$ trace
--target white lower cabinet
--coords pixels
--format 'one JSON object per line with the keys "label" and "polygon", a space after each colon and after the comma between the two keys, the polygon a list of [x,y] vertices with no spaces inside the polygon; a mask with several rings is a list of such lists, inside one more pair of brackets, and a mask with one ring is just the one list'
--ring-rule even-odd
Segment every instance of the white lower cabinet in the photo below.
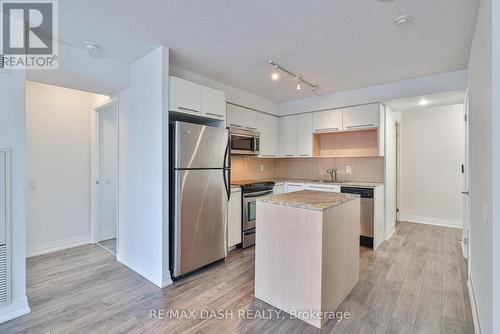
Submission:
{"label": "white lower cabinet", "polygon": [[228,248],[232,247],[240,243],[241,243],[242,229],[242,197],[241,188],[231,188],[231,195],[228,206]]}
{"label": "white lower cabinet", "polygon": [[301,183],[292,183],[286,182],[285,185],[285,191],[286,193],[298,191],[303,190],[305,189],[305,185]]}

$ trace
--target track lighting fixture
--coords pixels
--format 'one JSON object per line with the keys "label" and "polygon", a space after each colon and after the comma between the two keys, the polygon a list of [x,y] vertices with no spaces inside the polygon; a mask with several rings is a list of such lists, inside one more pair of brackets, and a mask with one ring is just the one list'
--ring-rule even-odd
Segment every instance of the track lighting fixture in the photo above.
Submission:
{"label": "track lighting fixture", "polygon": [[293,77],[297,80],[296,88],[297,90],[301,90],[302,88],[302,84],[305,84],[311,87],[311,92],[313,95],[317,95],[317,91],[319,88],[318,86],[310,82],[305,79],[299,74],[296,73],[277,63],[269,59],[269,63],[273,66],[273,73],[271,74],[271,78],[275,81],[279,79],[279,71],[281,71]]}

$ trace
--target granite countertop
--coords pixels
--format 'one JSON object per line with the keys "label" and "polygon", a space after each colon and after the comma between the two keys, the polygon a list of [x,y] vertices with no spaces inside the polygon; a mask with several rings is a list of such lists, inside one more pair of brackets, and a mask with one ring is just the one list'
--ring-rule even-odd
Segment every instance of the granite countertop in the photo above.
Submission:
{"label": "granite countertop", "polygon": [[333,183],[327,182],[319,182],[316,180],[299,179],[287,178],[271,178],[273,179],[255,180],[251,180],[231,181],[231,186],[238,187],[244,184],[269,181],[273,181],[277,184],[281,184],[285,182],[308,183],[313,184],[332,185],[361,187],[374,188],[385,184],[382,182],[374,182],[352,181],[337,181]]}
{"label": "granite countertop", "polygon": [[357,198],[359,198],[359,195],[327,192],[308,190],[302,190],[302,191],[266,196],[258,199],[257,200],[262,202],[284,206],[306,209],[316,211],[324,211],[328,209],[342,204]]}

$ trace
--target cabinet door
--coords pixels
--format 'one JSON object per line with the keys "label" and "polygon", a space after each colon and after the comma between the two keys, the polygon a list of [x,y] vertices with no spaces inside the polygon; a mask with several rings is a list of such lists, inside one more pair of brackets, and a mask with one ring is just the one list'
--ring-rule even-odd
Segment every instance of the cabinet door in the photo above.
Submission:
{"label": "cabinet door", "polygon": [[308,113],[306,114],[302,114],[297,116],[298,131],[298,156],[303,157],[312,157],[313,141],[313,134],[312,127],[313,129],[312,120],[312,113]]}
{"label": "cabinet door", "polygon": [[201,86],[195,83],[175,77],[171,77],[170,84],[170,110],[180,112],[191,114],[199,115],[201,112]]}
{"label": "cabinet door", "polygon": [[297,156],[298,140],[298,129],[297,116],[286,116],[280,118],[280,133],[281,155],[284,157],[293,157]]}
{"label": "cabinet door", "polygon": [[201,110],[202,114],[207,116],[211,118],[222,119],[222,120],[226,118],[226,98],[225,93],[208,87],[202,86],[201,89]]}
{"label": "cabinet door", "polygon": [[313,132],[333,132],[342,130],[342,109],[333,109],[329,110],[319,111],[313,113]]}
{"label": "cabinet door", "polygon": [[240,189],[232,190],[230,200],[228,206],[228,248],[236,245],[241,243],[242,225],[242,206],[241,198],[242,194]]}
{"label": "cabinet door", "polygon": [[252,130],[259,130],[258,118],[257,117],[258,112],[254,111],[254,110],[235,105],[231,104],[227,104],[227,124],[231,127],[244,128]]}
{"label": "cabinet door", "polygon": [[274,157],[279,156],[279,133],[280,129],[279,117],[274,116],[267,114],[258,112],[258,128],[260,132],[260,156],[267,157]]}
{"label": "cabinet door", "polygon": [[306,189],[306,186],[304,184],[294,183],[286,183],[285,188],[285,192],[288,193],[302,190]]}
{"label": "cabinet door", "polygon": [[358,130],[375,128],[379,128],[379,105],[378,103],[372,104],[349,107],[343,109],[343,130]]}

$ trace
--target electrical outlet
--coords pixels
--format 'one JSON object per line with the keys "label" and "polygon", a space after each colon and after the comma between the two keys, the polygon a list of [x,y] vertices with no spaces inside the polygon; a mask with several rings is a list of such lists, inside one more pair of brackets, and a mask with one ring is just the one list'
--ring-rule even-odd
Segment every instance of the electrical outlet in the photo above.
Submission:
{"label": "electrical outlet", "polygon": [[260,172],[264,172],[264,166],[262,163],[260,166]]}
{"label": "electrical outlet", "polygon": [[352,174],[353,170],[352,165],[346,165],[345,168],[345,172],[348,174]]}

